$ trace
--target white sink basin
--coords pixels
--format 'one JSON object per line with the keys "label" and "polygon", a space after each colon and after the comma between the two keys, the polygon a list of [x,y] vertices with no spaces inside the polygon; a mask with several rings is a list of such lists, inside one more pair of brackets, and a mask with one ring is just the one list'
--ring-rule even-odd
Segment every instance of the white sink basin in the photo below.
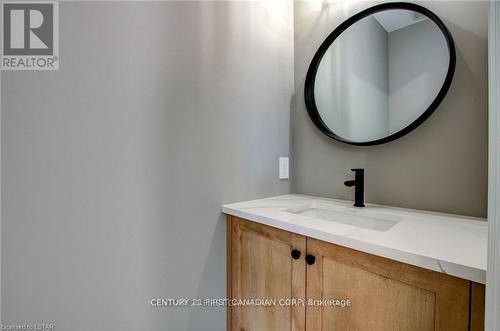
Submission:
{"label": "white sink basin", "polygon": [[298,207],[286,209],[287,212],[333,222],[345,224],[358,227],[370,229],[378,231],[387,231],[403,219],[397,216],[391,215],[370,210],[369,207],[361,208],[350,208],[320,203],[309,203]]}

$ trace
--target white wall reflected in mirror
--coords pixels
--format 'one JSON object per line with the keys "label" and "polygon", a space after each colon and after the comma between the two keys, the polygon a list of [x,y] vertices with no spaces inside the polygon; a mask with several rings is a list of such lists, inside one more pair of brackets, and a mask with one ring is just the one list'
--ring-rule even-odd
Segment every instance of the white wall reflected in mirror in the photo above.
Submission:
{"label": "white wall reflected in mirror", "polygon": [[314,90],[317,109],[324,123],[337,135],[346,140],[362,142],[384,138],[399,131],[409,125],[425,112],[435,98],[445,80],[450,61],[448,48],[445,37],[439,28],[432,20],[417,12],[406,10],[394,9],[373,14],[364,18],[352,25],[337,38],[323,56],[317,72]]}

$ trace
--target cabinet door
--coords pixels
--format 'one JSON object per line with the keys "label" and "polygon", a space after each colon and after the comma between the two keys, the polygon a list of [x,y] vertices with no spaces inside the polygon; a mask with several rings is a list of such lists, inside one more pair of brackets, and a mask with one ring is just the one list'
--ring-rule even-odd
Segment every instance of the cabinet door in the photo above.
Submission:
{"label": "cabinet door", "polygon": [[[228,215],[228,259],[229,263],[228,268],[229,273],[228,297],[235,299],[305,299],[305,265],[304,258],[306,246],[306,240],[304,236],[299,235],[234,217]],[[246,307],[234,306],[228,311],[228,329],[251,331],[274,330],[291,330],[295,331],[304,330],[305,326],[305,306],[281,306]],[[300,258],[292,259],[291,252],[295,249],[301,252]]]}
{"label": "cabinet door", "polygon": [[450,330],[459,331],[468,329],[469,309],[469,292],[470,282],[465,280],[357,251],[336,245],[308,238],[307,243],[308,254],[316,256],[315,263],[307,266],[307,299],[351,299],[351,307],[332,307],[308,306],[306,314],[306,330],[372,330],[382,330],[386,331],[407,330],[423,331],[428,330]]}

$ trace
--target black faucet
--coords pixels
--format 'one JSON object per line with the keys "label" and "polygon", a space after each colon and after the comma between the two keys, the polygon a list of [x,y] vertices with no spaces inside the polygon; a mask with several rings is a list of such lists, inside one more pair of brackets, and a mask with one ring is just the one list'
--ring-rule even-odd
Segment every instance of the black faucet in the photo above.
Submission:
{"label": "black faucet", "polygon": [[354,206],[357,207],[365,207],[364,202],[364,169],[350,169],[355,172],[355,179],[353,180],[345,181],[344,184],[348,187],[355,186],[355,201]]}

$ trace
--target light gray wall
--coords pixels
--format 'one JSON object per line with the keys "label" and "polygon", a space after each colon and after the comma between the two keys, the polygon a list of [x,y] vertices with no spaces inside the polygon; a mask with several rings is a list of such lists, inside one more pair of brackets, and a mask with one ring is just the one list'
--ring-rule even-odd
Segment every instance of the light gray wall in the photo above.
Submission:
{"label": "light gray wall", "polygon": [[225,326],[225,308],[154,308],[149,306],[150,298],[187,297],[225,297],[225,222],[220,210],[223,203],[288,193],[290,183],[278,180],[278,157],[289,155],[290,104],[293,92],[293,18],[291,2],[262,2],[64,2],[60,3],[60,70],[53,72],[2,72],[2,313],[3,323],[55,322],[58,330],[222,330]]}
{"label": "light gray wall", "polygon": [[389,127],[391,132],[395,133],[410,124],[428,108],[443,85],[448,69],[450,59],[445,37],[436,24],[431,19],[427,19],[389,33],[389,81],[390,86],[389,109]]}
{"label": "light gray wall", "polygon": [[[386,31],[374,17],[370,16],[361,20],[341,34],[325,53],[319,65],[316,77],[315,92],[316,105],[320,114],[326,125],[342,138],[357,141],[368,141],[380,138],[388,135],[389,113],[388,43],[388,35]],[[359,97],[362,90],[363,97]]]}
{"label": "light gray wall", "polygon": [[343,181],[352,177],[350,168],[361,167],[366,168],[366,200],[370,202],[405,207],[478,216],[486,216],[487,122],[486,116],[487,24],[488,1],[461,2],[453,1],[417,2],[437,13],[447,25],[455,40],[457,52],[457,67],[450,91],[437,111],[420,127],[405,137],[387,144],[373,147],[354,147],[332,140],[320,132],[309,119],[304,106],[303,93],[305,75],[311,59],[322,41],[334,28],[348,17],[375,3],[344,1],[325,5],[320,1],[295,1],[294,8],[295,105],[293,124],[294,182],[294,192],[346,199],[353,199],[353,189],[344,187]]}

